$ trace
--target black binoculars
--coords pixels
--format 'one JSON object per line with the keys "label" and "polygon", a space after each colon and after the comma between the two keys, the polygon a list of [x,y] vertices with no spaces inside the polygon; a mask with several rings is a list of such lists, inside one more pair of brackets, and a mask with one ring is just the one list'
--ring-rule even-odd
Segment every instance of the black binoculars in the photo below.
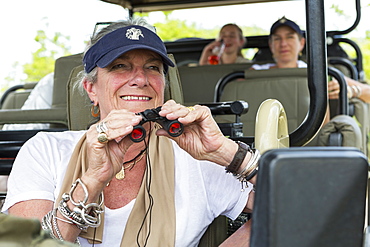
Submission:
{"label": "black binoculars", "polygon": [[175,137],[180,136],[183,132],[183,124],[181,123],[177,120],[169,120],[165,117],[160,116],[159,113],[161,109],[161,107],[156,107],[158,108],[148,109],[146,110],[137,114],[142,116],[142,119],[138,125],[134,126],[134,128],[130,135],[130,139],[134,142],[139,142],[146,138],[146,131],[142,125],[147,122],[150,121],[159,123],[167,132],[170,136]]}

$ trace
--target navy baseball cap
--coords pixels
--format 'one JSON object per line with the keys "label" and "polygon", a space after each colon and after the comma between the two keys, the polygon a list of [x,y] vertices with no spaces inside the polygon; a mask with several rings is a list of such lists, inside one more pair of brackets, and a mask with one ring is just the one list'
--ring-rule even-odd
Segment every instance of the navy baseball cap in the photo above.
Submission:
{"label": "navy baseball cap", "polygon": [[134,25],[120,28],[105,35],[87,51],[83,59],[84,68],[86,73],[89,73],[97,66],[101,68],[105,68],[121,55],[129,51],[137,49],[147,49],[157,53],[162,57],[165,72],[168,72],[168,66],[174,67],[175,65],[167,55],[167,51],[163,42],[156,33],[142,26]]}
{"label": "navy baseball cap", "polygon": [[288,19],[284,16],[275,22],[271,27],[270,32],[270,37],[276,30],[276,29],[282,26],[287,26],[291,28],[297,33],[301,36],[302,36],[302,32],[299,26],[294,22]]}

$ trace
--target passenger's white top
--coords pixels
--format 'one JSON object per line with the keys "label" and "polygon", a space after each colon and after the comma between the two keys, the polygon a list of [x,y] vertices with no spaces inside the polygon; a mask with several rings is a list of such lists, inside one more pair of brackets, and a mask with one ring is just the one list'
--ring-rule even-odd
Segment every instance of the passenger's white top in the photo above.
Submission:
{"label": "passenger's white top", "polygon": [[[222,214],[234,220],[241,212],[246,204],[251,185],[242,192],[240,182],[236,179],[221,166],[205,161],[199,161],[194,159],[173,141],[175,157],[175,196],[176,218],[176,246],[196,246],[207,227],[216,217]],[[3,208],[4,212],[17,202],[34,199],[44,199],[54,201],[60,191],[65,171],[74,148],[85,131],[67,131],[69,132],[44,133],[40,132],[35,137],[30,139],[21,149],[13,167],[9,180],[9,192]],[[94,246],[119,246],[120,242],[129,213],[134,205],[134,201],[122,208],[113,210],[107,209],[105,213],[105,222],[103,244]],[[81,239],[82,246],[92,246],[85,241]],[[167,213],[163,212],[163,218]]]}
{"label": "passenger's white top", "polygon": [[[253,64],[252,67],[253,69],[258,70],[262,70],[271,69],[269,68],[273,67],[277,65],[274,63],[268,63],[266,64]],[[297,62],[297,67],[300,68],[307,68],[307,64],[303,61],[299,60]]]}

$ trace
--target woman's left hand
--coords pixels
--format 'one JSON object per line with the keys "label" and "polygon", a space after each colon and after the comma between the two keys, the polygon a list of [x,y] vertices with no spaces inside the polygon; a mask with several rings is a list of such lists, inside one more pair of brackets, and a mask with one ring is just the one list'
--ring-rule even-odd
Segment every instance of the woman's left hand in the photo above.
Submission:
{"label": "woman's left hand", "polygon": [[192,107],[186,107],[177,103],[172,100],[168,100],[162,107],[162,109],[159,114],[171,120],[178,119],[184,126],[184,131],[179,137],[172,137],[168,135],[166,131],[162,129],[158,130],[157,134],[160,135],[167,136],[177,142],[180,147],[186,151],[196,159],[212,161],[222,165],[227,165],[230,161],[230,157],[233,157],[238,148],[235,142],[225,137],[219,128],[212,116],[210,109],[205,106],[196,105]]}

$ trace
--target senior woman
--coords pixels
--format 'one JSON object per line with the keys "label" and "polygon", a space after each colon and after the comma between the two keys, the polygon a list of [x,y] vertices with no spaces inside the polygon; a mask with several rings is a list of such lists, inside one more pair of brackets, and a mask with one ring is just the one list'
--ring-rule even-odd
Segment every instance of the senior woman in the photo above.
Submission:
{"label": "senior woman", "polygon": [[[208,108],[203,106],[185,107],[171,100],[164,103],[165,75],[169,66],[175,66],[168,57],[164,44],[151,27],[142,18],[112,24],[93,37],[84,55],[84,75],[81,83],[95,106],[99,108],[101,120],[86,131],[70,131],[55,133],[39,133],[22,147],[14,164],[9,180],[9,190],[3,210],[18,216],[39,218],[45,229],[49,229],[55,238],[78,243],[84,246],[196,246],[207,227],[216,217],[222,214],[234,219],[244,210],[250,210],[253,202],[252,186],[247,180],[254,181],[259,156],[258,151],[250,149],[248,145],[230,140],[222,135]],[[143,117],[135,113],[161,106],[160,116],[172,120],[178,119],[184,126],[182,135],[172,138],[165,130],[150,121],[144,124],[148,134],[143,142],[133,142],[128,136]]]}

